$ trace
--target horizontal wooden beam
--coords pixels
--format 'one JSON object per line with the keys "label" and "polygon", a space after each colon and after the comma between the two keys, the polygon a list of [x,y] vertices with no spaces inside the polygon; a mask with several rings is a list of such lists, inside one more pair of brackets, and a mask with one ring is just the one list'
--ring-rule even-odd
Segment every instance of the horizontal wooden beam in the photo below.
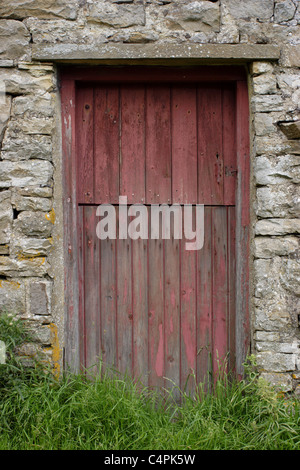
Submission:
{"label": "horizontal wooden beam", "polygon": [[252,44],[254,45],[242,44],[231,45],[225,44],[183,44],[179,45],[169,44],[119,44],[115,45],[111,44],[96,45],[60,44],[52,44],[50,45],[33,45],[32,54],[33,60],[69,63],[83,62],[87,63],[92,62],[121,63],[131,61],[135,63],[161,63],[166,61],[175,63],[179,61],[188,62],[207,63],[212,62],[241,63],[245,63],[256,60],[278,60],[280,56],[280,46],[265,44]]}

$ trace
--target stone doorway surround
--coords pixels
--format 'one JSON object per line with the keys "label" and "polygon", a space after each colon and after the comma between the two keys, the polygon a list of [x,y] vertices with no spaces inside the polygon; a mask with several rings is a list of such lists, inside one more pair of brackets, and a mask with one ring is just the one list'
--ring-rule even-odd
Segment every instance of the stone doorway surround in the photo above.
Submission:
{"label": "stone doorway surround", "polygon": [[[64,271],[60,97],[59,82],[60,66],[69,64],[100,65],[146,64],[180,65],[244,65],[248,72],[250,107],[251,167],[251,213],[252,221],[250,310],[251,314],[252,352],[256,354],[260,373],[283,391],[300,393],[299,237],[300,233],[299,196],[300,127],[299,122],[299,7],[291,0],[278,1],[268,0],[250,2],[231,0],[220,2],[194,2],[194,20],[185,14],[186,2],[117,2],[113,1],[89,2],[56,2],[55,12],[51,10],[50,2],[35,2],[35,9],[21,8],[22,2],[3,0],[0,9],[0,35],[5,38],[0,54],[0,83],[4,85],[6,94],[0,97],[0,202],[0,308],[26,318],[35,328],[36,341],[23,346],[19,353],[29,362],[38,350],[45,353],[58,373],[63,366],[64,346]],[[158,41],[164,34],[155,25],[154,3],[159,16],[165,8],[164,18],[171,34],[166,40]],[[103,6],[106,17],[101,24],[98,3]],[[112,12],[120,9],[119,21],[113,19]],[[96,45],[86,38],[90,35],[99,40]]]}

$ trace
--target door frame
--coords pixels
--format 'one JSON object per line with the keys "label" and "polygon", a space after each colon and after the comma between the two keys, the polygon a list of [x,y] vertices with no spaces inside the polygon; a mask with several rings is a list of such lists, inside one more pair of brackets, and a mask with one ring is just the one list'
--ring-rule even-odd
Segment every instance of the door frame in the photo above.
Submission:
{"label": "door frame", "polygon": [[64,305],[64,366],[76,372],[80,370],[79,353],[80,332],[79,327],[79,292],[77,247],[78,249],[77,230],[76,161],[76,131],[75,127],[76,87],[78,83],[83,82],[111,83],[116,82],[128,83],[157,82],[172,82],[187,83],[191,81],[204,82],[230,82],[236,85],[236,134],[237,156],[236,221],[236,322],[235,328],[236,334],[236,361],[235,368],[237,376],[241,377],[243,373],[243,364],[250,347],[249,283],[250,253],[250,142],[248,86],[246,69],[242,66],[201,66],[185,67],[124,66],[95,66],[87,67],[83,66],[61,67],[60,73],[62,136],[63,209],[64,219],[64,290],[65,294]]}

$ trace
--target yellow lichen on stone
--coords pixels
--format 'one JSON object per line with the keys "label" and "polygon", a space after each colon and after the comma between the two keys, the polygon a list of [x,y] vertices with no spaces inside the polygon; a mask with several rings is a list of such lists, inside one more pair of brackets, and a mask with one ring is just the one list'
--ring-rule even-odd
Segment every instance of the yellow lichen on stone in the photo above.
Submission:
{"label": "yellow lichen on stone", "polygon": [[5,283],[11,287],[15,289],[19,289],[20,287],[20,283],[16,281],[8,280],[0,280],[0,288],[4,288],[3,283]]}
{"label": "yellow lichen on stone", "polygon": [[53,323],[52,322],[49,326],[51,333],[52,359],[53,363],[54,375],[58,378],[60,374],[60,362],[59,364],[60,356],[60,352],[58,334],[57,326]]}
{"label": "yellow lichen on stone", "polygon": [[54,209],[50,209],[52,210],[46,214],[45,213],[45,218],[53,224],[55,223],[55,219],[56,217]]}

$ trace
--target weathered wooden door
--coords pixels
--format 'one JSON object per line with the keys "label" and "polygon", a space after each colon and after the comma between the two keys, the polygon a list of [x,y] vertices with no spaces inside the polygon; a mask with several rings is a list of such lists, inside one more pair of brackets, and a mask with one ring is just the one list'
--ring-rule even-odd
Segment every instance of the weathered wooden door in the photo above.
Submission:
{"label": "weathered wooden door", "polygon": [[[76,158],[76,208],[78,280],[79,362],[86,368],[92,367],[101,359],[103,363],[142,380],[145,385],[194,389],[195,383],[205,379],[208,373],[214,373],[226,357],[231,370],[236,366],[237,298],[237,216],[236,205],[238,194],[237,176],[239,171],[238,162],[237,84],[233,81],[208,83],[192,79],[187,83],[148,79],[132,83],[126,74],[111,82],[106,81],[80,82],[75,89]],[[204,205],[204,246],[198,250],[186,250],[184,235],[180,240],[171,235],[170,239],[151,239],[151,208],[152,204]],[[119,196],[126,196],[128,207],[133,204],[143,204],[148,212],[148,239],[119,238],[113,239],[100,240],[95,231],[100,218],[95,211],[100,204],[110,204],[115,206],[118,224]]]}

